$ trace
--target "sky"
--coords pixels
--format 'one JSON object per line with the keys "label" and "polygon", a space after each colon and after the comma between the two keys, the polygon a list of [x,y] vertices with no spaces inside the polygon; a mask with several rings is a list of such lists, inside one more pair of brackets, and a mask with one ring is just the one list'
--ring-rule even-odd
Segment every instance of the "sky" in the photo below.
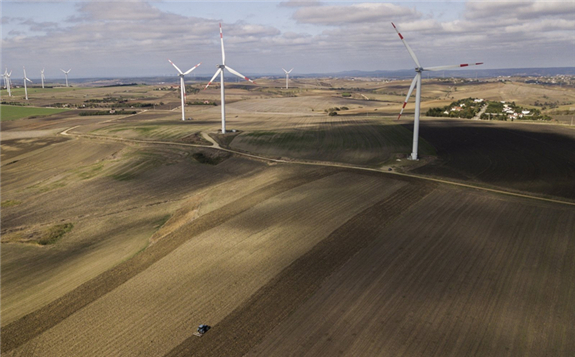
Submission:
{"label": "sky", "polygon": [[222,60],[218,24],[222,24],[227,65],[246,75],[283,74],[282,68],[295,68],[291,75],[359,70],[365,71],[410,69],[416,67],[390,22],[394,22],[415,53],[423,67],[465,63],[484,62],[483,69],[543,67],[571,67],[575,65],[575,1],[402,1],[398,2],[289,0],[280,1],[5,1],[0,2],[2,38],[0,68],[20,72],[24,65],[30,78],[39,78],[43,67],[47,78],[58,78],[64,76],[60,69],[71,69],[70,78],[176,76],[175,69],[168,63],[169,58],[184,71],[202,62],[192,74],[211,77]]}

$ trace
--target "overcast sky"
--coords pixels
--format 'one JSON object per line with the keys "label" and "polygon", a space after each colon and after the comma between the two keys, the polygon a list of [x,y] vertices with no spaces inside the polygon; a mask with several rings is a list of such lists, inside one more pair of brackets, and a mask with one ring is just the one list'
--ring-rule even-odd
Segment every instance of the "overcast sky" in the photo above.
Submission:
{"label": "overcast sky", "polygon": [[70,78],[172,75],[175,71],[166,59],[170,59],[185,71],[201,61],[201,66],[193,73],[212,76],[221,60],[218,22],[222,23],[226,54],[226,64],[244,74],[282,73],[281,68],[295,68],[292,74],[335,72],[347,70],[392,70],[413,68],[414,64],[390,23],[395,23],[418,57],[423,67],[471,62],[485,62],[482,68],[562,67],[575,65],[575,2],[571,0],[559,1],[506,2],[486,1],[404,1],[391,3],[372,1],[225,1],[22,1],[2,1],[2,44],[1,67],[19,71],[25,65],[30,78],[38,78],[43,67],[48,78],[61,78],[60,68],[71,69]]}

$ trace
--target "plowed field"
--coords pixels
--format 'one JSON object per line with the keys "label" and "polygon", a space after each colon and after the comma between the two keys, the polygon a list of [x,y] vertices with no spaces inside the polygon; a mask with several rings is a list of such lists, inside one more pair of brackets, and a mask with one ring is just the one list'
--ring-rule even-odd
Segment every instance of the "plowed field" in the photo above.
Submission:
{"label": "plowed field", "polygon": [[[130,279],[105,295],[93,297],[89,291],[85,291],[77,298],[93,302],[63,319],[60,323],[6,355],[39,355],[46,356],[69,355],[124,355],[128,354],[161,355],[179,344],[193,332],[192,326],[205,321],[216,324],[267,282],[350,218],[399,189],[405,182],[342,172],[319,179],[273,196],[258,196],[264,201],[258,201],[256,194],[246,201],[256,204],[228,220],[223,216],[220,224],[197,236],[193,234],[194,225],[181,228],[170,241],[185,241],[182,245],[145,269],[131,273],[119,268],[110,275],[122,274]],[[16,325],[8,326],[8,332],[3,331],[3,340],[21,339],[19,333],[30,328],[20,322],[21,332]],[[162,241],[128,262],[129,267],[162,248]],[[35,313],[31,320],[43,321],[40,313]],[[46,308],[45,314],[52,315],[54,311]]]}
{"label": "plowed field", "polygon": [[506,123],[496,123],[466,120],[423,120],[421,124],[420,134],[437,149],[438,160],[414,171],[416,173],[488,184],[511,190],[554,196],[575,200],[575,131],[556,125],[549,125]]}
{"label": "plowed field", "polygon": [[575,210],[517,200],[503,200],[496,196],[440,189],[427,196],[410,214],[405,214],[392,225],[384,228],[376,224],[372,226],[376,239],[321,285],[319,291],[250,351],[249,356],[502,356],[571,356],[575,351],[573,317],[575,313],[573,300],[575,272],[574,253]]}

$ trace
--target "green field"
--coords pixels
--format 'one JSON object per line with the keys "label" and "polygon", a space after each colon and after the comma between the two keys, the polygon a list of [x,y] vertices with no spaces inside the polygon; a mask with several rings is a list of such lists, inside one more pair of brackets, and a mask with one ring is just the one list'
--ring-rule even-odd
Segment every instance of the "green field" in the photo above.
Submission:
{"label": "green field", "polygon": [[43,108],[33,107],[16,106],[6,105],[2,105],[0,111],[0,115],[1,121],[7,121],[19,119],[28,117],[41,115],[43,116],[55,114],[69,110],[67,109]]}

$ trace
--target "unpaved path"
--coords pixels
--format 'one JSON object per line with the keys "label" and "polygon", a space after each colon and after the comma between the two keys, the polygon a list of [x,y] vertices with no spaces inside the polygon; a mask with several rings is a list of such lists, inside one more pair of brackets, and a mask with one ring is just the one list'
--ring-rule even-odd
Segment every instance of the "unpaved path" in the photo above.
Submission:
{"label": "unpaved path", "polygon": [[396,175],[415,178],[428,181],[485,191],[500,194],[537,200],[568,205],[575,206],[575,201],[569,201],[538,196],[527,193],[520,193],[509,191],[502,189],[495,189],[482,186],[476,184],[464,183],[408,173],[402,173],[394,171],[385,171],[381,169],[342,163],[332,162],[328,162],[306,161],[294,159],[275,159],[220,147],[208,134],[202,132],[202,136],[211,142],[214,146],[209,146],[197,144],[191,144],[163,141],[129,139],[100,135],[79,134],[75,133],[71,134],[68,131],[74,128],[70,128],[60,133],[64,135],[73,135],[87,138],[140,143],[182,146],[210,148],[223,151],[253,159],[278,163],[285,163],[326,167],[342,168],[383,173],[383,174]]}

